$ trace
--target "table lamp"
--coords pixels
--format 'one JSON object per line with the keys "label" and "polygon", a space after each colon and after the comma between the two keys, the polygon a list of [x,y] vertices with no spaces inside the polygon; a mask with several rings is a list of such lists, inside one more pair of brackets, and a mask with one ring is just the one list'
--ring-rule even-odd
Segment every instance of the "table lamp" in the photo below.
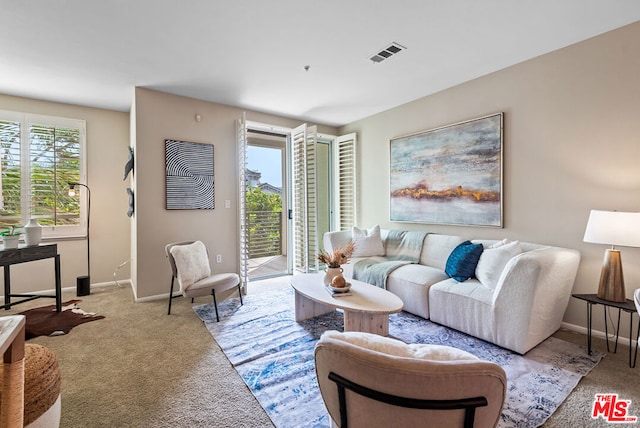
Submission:
{"label": "table lamp", "polygon": [[603,211],[591,210],[584,237],[584,242],[611,245],[605,252],[598,289],[597,297],[601,299],[616,302],[626,302],[626,297],[620,251],[614,248],[617,246],[640,247],[640,213],[634,212]]}

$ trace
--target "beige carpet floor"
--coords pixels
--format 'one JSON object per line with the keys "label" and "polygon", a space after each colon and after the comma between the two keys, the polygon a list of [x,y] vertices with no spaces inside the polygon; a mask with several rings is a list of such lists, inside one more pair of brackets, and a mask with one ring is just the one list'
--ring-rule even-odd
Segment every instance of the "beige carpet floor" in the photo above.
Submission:
{"label": "beige carpet floor", "polygon": [[[30,341],[50,347],[58,356],[62,377],[62,427],[273,427],[270,420],[191,308],[190,299],[174,298],[171,317],[166,315],[166,300],[134,304],[131,290],[127,287],[112,286],[93,289],[91,295],[82,297],[79,305],[83,310],[105,315],[105,319],[76,326],[67,336],[34,338]],[[615,392],[623,399],[632,400],[631,414],[640,416],[640,368],[628,368],[628,347],[620,343],[617,354],[610,354],[588,375],[544,426],[549,427],[574,427],[609,426],[602,421],[594,421],[589,417],[595,393]],[[288,278],[250,283],[249,293],[265,292],[274,287],[288,286]],[[33,307],[51,304],[51,299],[40,299],[13,307],[5,316]],[[566,331],[558,331],[555,336],[586,346],[586,336]],[[603,340],[594,340],[594,348],[606,351]],[[75,293],[65,293],[62,300],[75,299]],[[201,298],[195,303],[207,303],[209,299]]]}

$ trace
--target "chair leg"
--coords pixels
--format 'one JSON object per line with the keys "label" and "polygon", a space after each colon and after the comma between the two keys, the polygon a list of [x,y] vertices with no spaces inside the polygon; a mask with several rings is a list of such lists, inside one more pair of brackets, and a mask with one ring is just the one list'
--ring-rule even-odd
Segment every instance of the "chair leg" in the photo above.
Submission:
{"label": "chair leg", "polygon": [[218,312],[217,303],[215,292],[215,289],[212,289],[212,293],[214,304],[216,315],[216,319],[218,323],[219,321],[219,316]]}
{"label": "chair leg", "polygon": [[173,295],[174,279],[175,279],[173,275],[172,274],[171,283],[171,284],[169,296],[168,313],[166,314],[170,315],[171,310],[171,306]]}
{"label": "chair leg", "polygon": [[242,294],[241,284],[238,284],[239,295],[240,299],[241,305],[243,305],[243,301]]}

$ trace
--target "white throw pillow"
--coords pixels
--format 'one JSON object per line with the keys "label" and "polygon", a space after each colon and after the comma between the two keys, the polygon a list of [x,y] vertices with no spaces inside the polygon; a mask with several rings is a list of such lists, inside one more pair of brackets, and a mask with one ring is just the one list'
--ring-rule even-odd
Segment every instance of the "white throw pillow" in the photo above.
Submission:
{"label": "white throw pillow", "polygon": [[175,261],[178,277],[178,281],[184,290],[196,282],[211,275],[211,273],[208,256],[205,245],[201,241],[197,241],[191,244],[174,246],[169,250]]}
{"label": "white throw pillow", "polygon": [[399,340],[370,333],[356,332],[349,332],[327,331],[322,335],[329,338],[346,342],[356,346],[378,352],[399,357],[410,358],[416,358],[428,360],[439,361],[478,360],[477,357],[463,350],[443,345],[427,344],[406,344]]}
{"label": "white throw pillow", "polygon": [[519,241],[515,241],[507,243],[500,241],[492,246],[484,250],[479,259],[476,269],[476,278],[485,286],[493,290],[497,285],[498,281],[505,266],[511,258],[523,252],[522,251]]}
{"label": "white throw pillow", "polygon": [[380,228],[378,224],[370,229],[360,229],[354,225],[352,229],[352,240],[356,246],[352,256],[355,257],[385,256],[385,253],[381,237]]}
{"label": "white throw pillow", "polygon": [[[508,244],[510,241],[505,238],[504,240],[498,241],[491,245],[487,247],[491,249],[500,247],[501,246]],[[514,242],[516,242],[515,240]]]}

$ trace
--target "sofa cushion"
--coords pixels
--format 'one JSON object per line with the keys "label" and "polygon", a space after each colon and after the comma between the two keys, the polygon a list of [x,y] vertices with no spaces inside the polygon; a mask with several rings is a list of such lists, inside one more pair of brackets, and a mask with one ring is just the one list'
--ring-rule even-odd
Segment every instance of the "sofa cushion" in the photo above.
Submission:
{"label": "sofa cushion", "polygon": [[522,253],[519,241],[515,241],[507,243],[500,241],[494,245],[484,250],[479,259],[476,269],[476,276],[483,285],[493,290],[497,285],[503,270],[508,261],[516,255]]}
{"label": "sofa cushion", "polygon": [[434,267],[444,271],[449,254],[451,253],[456,246],[465,241],[465,238],[459,236],[436,234],[430,233],[425,237],[419,263],[423,265]]}
{"label": "sofa cushion", "polygon": [[[477,279],[470,279],[462,286],[452,278],[433,285],[429,290],[430,312],[431,321],[438,323],[491,342],[496,344],[496,320],[495,307],[493,303],[493,291],[484,286]],[[513,314],[509,316],[520,316],[519,314]],[[520,315],[526,317],[527,313]]]}
{"label": "sofa cushion", "polygon": [[382,241],[379,224],[369,229],[361,229],[355,226],[352,229],[352,239],[355,245],[355,249],[352,255],[354,257],[385,256],[385,252]]}
{"label": "sofa cushion", "polygon": [[448,277],[443,270],[418,264],[409,264],[400,267],[392,272],[387,279],[387,290],[400,297],[404,304],[403,310],[427,319],[429,318],[429,300],[428,295],[431,285],[447,279]]}
{"label": "sofa cushion", "polygon": [[473,244],[469,241],[465,241],[457,246],[448,257],[445,270],[448,276],[459,282],[462,282],[473,277],[480,257],[483,251],[483,247],[482,244]]}
{"label": "sofa cushion", "polygon": [[448,278],[445,272],[439,269],[434,268],[418,264],[407,264],[391,272],[389,276],[389,281],[393,280],[397,284],[415,284],[427,287]]}

